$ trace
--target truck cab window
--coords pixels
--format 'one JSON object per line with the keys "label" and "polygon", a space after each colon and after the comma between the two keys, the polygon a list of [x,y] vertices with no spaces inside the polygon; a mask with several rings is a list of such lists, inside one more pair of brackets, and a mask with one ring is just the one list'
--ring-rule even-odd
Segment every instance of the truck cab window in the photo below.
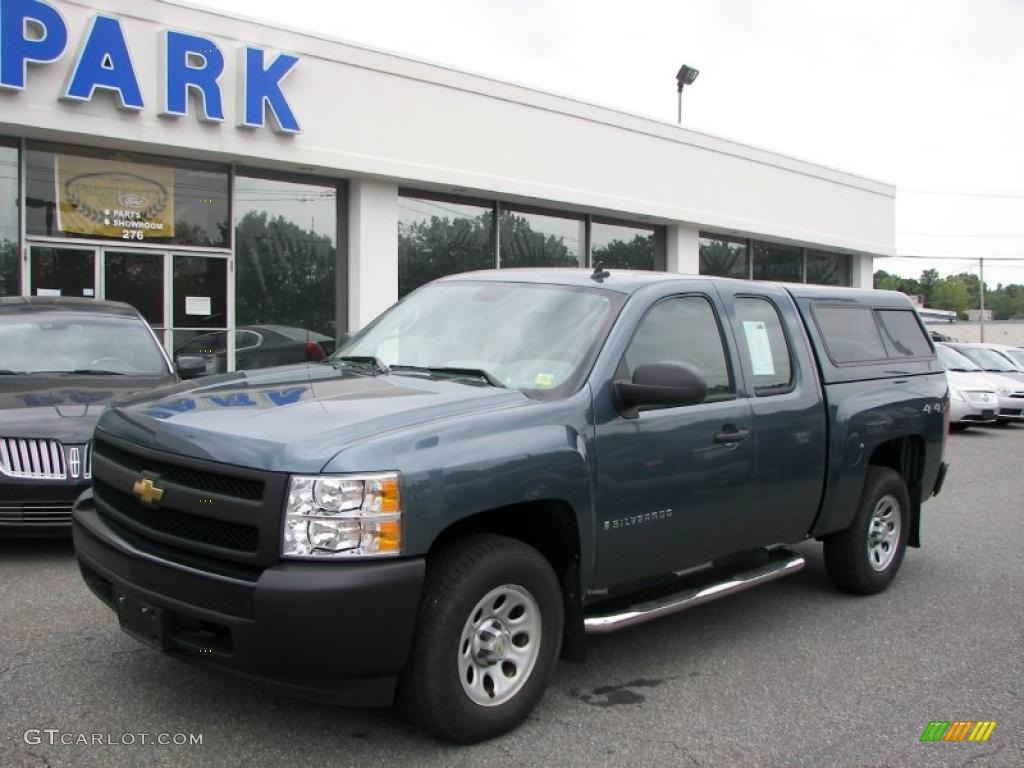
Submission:
{"label": "truck cab window", "polygon": [[735,300],[736,317],[741,340],[739,344],[742,353],[745,357],[753,377],[755,394],[759,396],[778,394],[791,390],[793,382],[791,354],[779,314],[775,306],[767,299],[752,297],[740,297]]}
{"label": "truck cab window", "polygon": [[652,363],[685,363],[698,367],[706,378],[709,398],[731,395],[735,392],[717,318],[710,302],[705,297],[687,296],[667,299],[654,306],[642,320],[625,354],[626,375],[631,377],[637,366]]}

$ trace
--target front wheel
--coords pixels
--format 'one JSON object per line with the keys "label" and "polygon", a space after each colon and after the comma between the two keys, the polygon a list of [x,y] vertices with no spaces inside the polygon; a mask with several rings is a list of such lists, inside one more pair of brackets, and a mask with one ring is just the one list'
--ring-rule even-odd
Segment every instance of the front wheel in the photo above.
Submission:
{"label": "front wheel", "polygon": [[399,683],[398,702],[406,716],[434,735],[462,743],[474,743],[502,734],[522,722],[542,697],[554,671],[562,641],[564,614],[561,590],[551,566],[538,551],[519,541],[494,535],[475,535],[453,542],[431,556],[410,659]]}
{"label": "front wheel", "polygon": [[868,470],[856,513],[849,528],[826,538],[824,542],[825,567],[831,579],[840,589],[859,594],[875,594],[885,589],[895,576],[904,557],[909,531],[910,500],[905,481],[900,474],[889,468],[872,466]]}

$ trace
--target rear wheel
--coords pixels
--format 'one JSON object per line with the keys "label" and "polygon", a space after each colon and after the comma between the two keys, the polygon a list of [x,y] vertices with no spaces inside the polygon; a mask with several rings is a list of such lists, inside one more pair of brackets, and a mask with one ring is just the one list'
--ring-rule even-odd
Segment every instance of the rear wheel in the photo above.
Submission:
{"label": "rear wheel", "polygon": [[893,579],[904,557],[909,531],[910,500],[905,481],[900,474],[889,468],[872,466],[868,470],[856,513],[850,528],[825,538],[824,549],[826,569],[833,582],[841,589],[858,594],[873,594],[884,590]]}
{"label": "rear wheel", "polygon": [[406,716],[434,735],[463,743],[479,742],[508,731],[523,721],[541,698],[554,671],[562,641],[564,611],[560,586],[551,566],[538,551],[517,540],[491,535],[477,535],[458,540],[431,556],[411,656],[399,684],[398,703]]}

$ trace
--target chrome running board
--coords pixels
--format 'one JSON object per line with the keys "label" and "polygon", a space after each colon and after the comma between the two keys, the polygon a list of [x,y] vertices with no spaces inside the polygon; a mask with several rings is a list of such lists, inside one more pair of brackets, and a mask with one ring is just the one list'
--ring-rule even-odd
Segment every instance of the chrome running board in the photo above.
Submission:
{"label": "chrome running board", "polygon": [[631,606],[622,612],[584,617],[584,623],[586,634],[604,634],[685,610],[747,589],[797,572],[803,569],[805,561],[802,556],[787,550],[777,550],[772,553],[772,560],[765,565],[737,574],[726,580],[690,589]]}

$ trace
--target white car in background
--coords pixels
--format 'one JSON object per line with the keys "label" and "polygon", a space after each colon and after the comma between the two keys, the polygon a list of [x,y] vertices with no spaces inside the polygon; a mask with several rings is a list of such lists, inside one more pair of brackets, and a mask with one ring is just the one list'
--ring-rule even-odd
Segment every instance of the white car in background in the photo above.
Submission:
{"label": "white car in background", "polygon": [[964,429],[973,424],[991,424],[997,421],[996,413],[998,406],[997,394],[987,384],[971,375],[947,370],[946,374],[950,393],[950,428],[955,430]]}
{"label": "white car in background", "polygon": [[[1024,420],[1024,383],[1016,379],[985,371],[970,359],[949,345],[942,343],[935,344],[940,364],[947,370],[947,377],[950,381],[951,405],[951,424],[956,423],[955,414],[960,403],[955,403],[954,388],[960,391],[993,391],[996,398],[996,409],[993,420],[999,424],[1006,424],[1012,421]],[[966,421],[978,421],[978,419],[969,419]]]}
{"label": "white car in background", "polygon": [[1017,365],[1020,370],[1024,371],[1024,348],[1004,344],[988,343],[986,346],[997,351]]}

